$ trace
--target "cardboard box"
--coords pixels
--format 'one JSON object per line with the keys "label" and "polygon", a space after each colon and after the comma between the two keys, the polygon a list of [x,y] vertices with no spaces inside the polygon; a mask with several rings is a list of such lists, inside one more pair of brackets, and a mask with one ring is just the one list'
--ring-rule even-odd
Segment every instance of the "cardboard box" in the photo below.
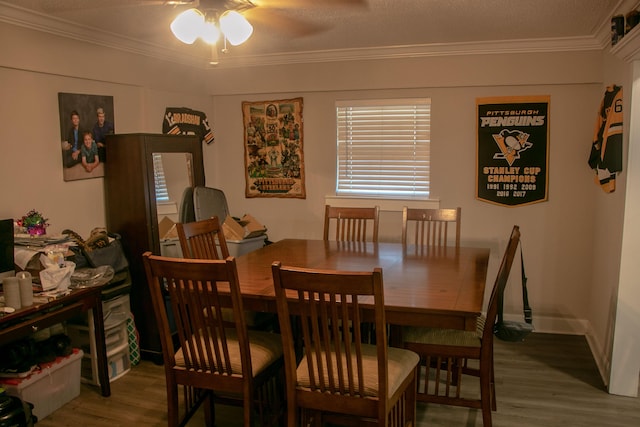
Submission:
{"label": "cardboard box", "polygon": [[265,226],[260,223],[252,216],[248,214],[245,214],[240,221],[245,223],[244,228],[248,232],[244,239],[249,238],[260,236],[266,233],[267,230]]}
{"label": "cardboard box", "polygon": [[244,239],[245,232],[243,226],[241,225],[234,219],[230,216],[227,216],[222,226],[224,236],[227,241],[232,240],[240,240]]}
{"label": "cardboard box", "polygon": [[165,216],[158,224],[159,234],[161,240],[163,239],[178,238],[176,227],[175,223],[169,218]]}
{"label": "cardboard box", "polygon": [[2,386],[8,394],[16,396],[34,405],[33,413],[40,421],[80,394],[80,382],[81,360],[83,356],[83,351],[75,348],[71,355],[64,357],[59,357],[53,362],[40,365],[41,369],[22,379],[2,379]]}
{"label": "cardboard box", "polygon": [[262,236],[267,232],[266,228],[250,215],[244,215],[240,221],[237,221],[230,216],[227,216],[222,226],[226,241],[237,241]]}

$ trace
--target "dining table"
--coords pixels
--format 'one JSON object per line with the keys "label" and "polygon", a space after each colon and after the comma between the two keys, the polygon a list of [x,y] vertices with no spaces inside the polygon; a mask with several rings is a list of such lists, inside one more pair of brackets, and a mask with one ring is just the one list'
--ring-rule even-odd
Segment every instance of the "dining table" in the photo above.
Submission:
{"label": "dining table", "polygon": [[482,313],[490,250],[482,247],[424,247],[399,243],[345,242],[324,240],[284,239],[235,258],[244,310],[277,312],[271,266],[275,262],[279,262],[284,266],[346,271],[371,271],[378,266],[382,269],[386,320],[389,325],[408,325],[466,330],[475,330],[477,317]]}

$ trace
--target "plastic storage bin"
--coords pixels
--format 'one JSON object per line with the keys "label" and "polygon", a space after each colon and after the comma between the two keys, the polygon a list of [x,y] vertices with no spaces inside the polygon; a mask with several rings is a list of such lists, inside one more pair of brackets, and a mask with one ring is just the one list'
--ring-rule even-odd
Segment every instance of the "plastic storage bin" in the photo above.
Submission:
{"label": "plastic storage bin", "polygon": [[64,357],[59,357],[51,363],[41,364],[41,369],[22,379],[2,379],[1,386],[5,389],[7,394],[16,396],[34,405],[32,413],[41,420],[80,394],[80,383],[81,361],[84,352],[79,349],[74,349],[71,355]]}
{"label": "plastic storage bin", "polygon": [[[110,381],[114,380],[128,372],[130,367],[129,356],[129,345],[126,318],[118,323],[110,326],[105,332],[105,339]],[[83,382],[99,385],[97,359],[94,355],[95,353],[95,336],[92,329],[85,326],[75,325],[68,325],[68,334],[71,340],[74,345],[80,345],[85,351],[82,361],[82,367],[81,378]],[[120,361],[121,357],[126,357],[127,361],[126,365]]]}
{"label": "plastic storage bin", "polygon": [[[226,241],[230,256],[238,257],[247,253],[254,251],[263,247],[267,236],[265,235],[239,240],[226,240]],[[164,256],[176,258],[182,258],[183,255],[178,238],[167,238],[160,242],[161,255]]]}
{"label": "plastic storage bin", "polygon": [[179,240],[176,236],[171,238],[166,238],[160,241],[160,251],[162,256],[170,257],[175,258],[182,258],[183,256]]}
{"label": "plastic storage bin", "polygon": [[[70,338],[74,346],[81,348],[85,354],[86,357],[92,354],[91,340],[93,335],[88,327],[80,325],[68,325],[67,330],[67,334]],[[112,325],[110,328],[105,330],[105,344],[108,352],[113,348],[121,346],[123,343],[128,342],[127,331],[125,321],[123,321],[115,325]]]}
{"label": "plastic storage bin", "polygon": [[[130,347],[128,327],[130,299],[128,293],[103,302],[103,310],[105,326],[105,343],[106,347],[110,382],[120,377],[129,371],[131,365],[130,360]],[[93,325],[93,312],[88,312],[88,325],[69,324],[67,326],[67,332],[74,346],[78,346],[84,350],[84,355],[82,362],[81,378],[83,382],[92,384],[99,385],[97,358],[95,356],[96,347],[94,330],[89,325]],[[126,363],[120,360],[126,356]]]}
{"label": "plastic storage bin", "polygon": [[128,344],[112,354],[108,357],[108,373],[110,381],[116,380],[117,379],[129,372],[131,365],[130,361]]}
{"label": "plastic storage bin", "polygon": [[267,235],[257,236],[258,237],[249,238],[241,240],[226,240],[229,251],[230,256],[237,257],[256,250],[262,248],[264,245]]}

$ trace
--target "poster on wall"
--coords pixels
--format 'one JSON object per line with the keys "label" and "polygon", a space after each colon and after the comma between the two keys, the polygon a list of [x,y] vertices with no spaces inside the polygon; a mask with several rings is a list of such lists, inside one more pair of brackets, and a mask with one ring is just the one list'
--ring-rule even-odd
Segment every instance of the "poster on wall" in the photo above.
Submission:
{"label": "poster on wall", "polygon": [[531,96],[529,97],[498,97],[477,99],[477,169],[476,198],[494,204],[513,207],[546,201],[548,197],[549,96]]}
{"label": "poster on wall", "polygon": [[106,159],[106,136],[115,133],[113,97],[109,96],[66,93],[58,93],[61,146],[61,151],[63,170],[63,177],[65,181],[104,177],[104,163]]}
{"label": "poster on wall", "polygon": [[244,129],[244,140],[246,187],[245,194],[247,198],[258,197],[306,198],[305,187],[303,147],[303,118],[302,114],[303,104],[302,98],[283,100],[255,102],[242,102]]}

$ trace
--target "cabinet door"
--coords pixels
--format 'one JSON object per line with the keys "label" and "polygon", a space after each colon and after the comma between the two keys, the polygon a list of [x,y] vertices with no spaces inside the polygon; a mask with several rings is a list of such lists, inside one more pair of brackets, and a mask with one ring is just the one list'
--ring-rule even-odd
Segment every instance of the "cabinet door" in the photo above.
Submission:
{"label": "cabinet door", "polygon": [[[154,157],[162,159],[162,164],[168,164],[165,177],[169,177],[165,185],[169,192],[170,201],[178,206],[185,186],[201,186],[205,185],[201,142],[194,136],[185,136],[146,134],[123,134],[109,136],[106,143],[108,160],[105,164],[105,195],[107,226],[108,230],[120,234],[125,252],[129,261],[132,279],[131,304],[136,326],[140,336],[140,345],[143,357],[161,361],[161,347],[142,263],[142,254],[147,251],[160,255],[160,245],[158,207],[156,196],[156,175],[154,165]],[[178,177],[176,182],[170,177]]]}

